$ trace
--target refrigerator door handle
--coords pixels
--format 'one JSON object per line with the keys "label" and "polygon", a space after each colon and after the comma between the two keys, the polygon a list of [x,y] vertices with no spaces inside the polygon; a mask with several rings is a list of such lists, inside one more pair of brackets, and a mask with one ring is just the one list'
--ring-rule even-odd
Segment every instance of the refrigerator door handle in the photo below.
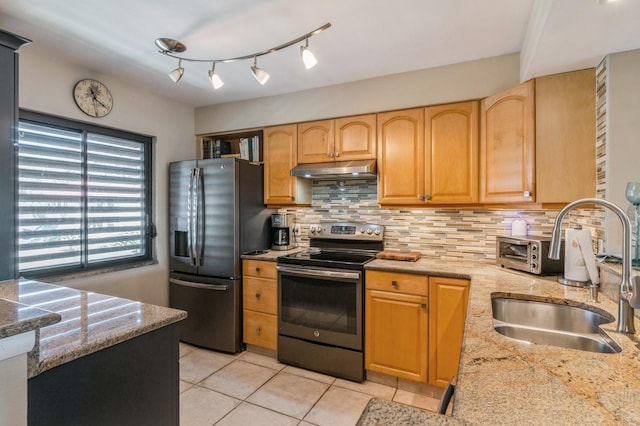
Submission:
{"label": "refrigerator door handle", "polygon": [[197,283],[189,281],[182,280],[174,278],[169,278],[169,282],[174,284],[197,288],[212,290],[221,291],[227,291],[230,287],[227,285],[221,285],[209,284]]}
{"label": "refrigerator door handle", "polygon": [[196,206],[195,210],[196,220],[196,226],[195,237],[196,241],[195,248],[196,266],[198,267],[202,266],[202,261],[204,257],[204,191],[203,172],[203,168],[199,167],[196,170]]}
{"label": "refrigerator door handle", "polygon": [[189,184],[188,203],[188,246],[190,262],[191,266],[196,266],[196,252],[196,220],[195,216],[196,208],[196,204],[195,195],[197,194],[196,187],[197,175],[196,168],[192,168],[191,171]]}

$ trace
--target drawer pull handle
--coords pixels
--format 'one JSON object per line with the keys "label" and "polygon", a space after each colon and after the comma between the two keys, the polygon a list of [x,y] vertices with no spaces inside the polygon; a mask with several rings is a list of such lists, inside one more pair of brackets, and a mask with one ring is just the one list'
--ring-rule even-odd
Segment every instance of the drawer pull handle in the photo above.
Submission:
{"label": "drawer pull handle", "polygon": [[261,334],[261,327],[257,327],[259,328],[256,328],[256,334],[259,335]]}
{"label": "drawer pull handle", "polygon": [[256,293],[255,296],[258,301],[260,298],[260,293]]}
{"label": "drawer pull handle", "polygon": [[255,270],[258,274],[260,271],[260,267],[256,267]]}
{"label": "drawer pull handle", "polygon": [[394,279],[391,283],[392,286],[397,287],[398,287],[398,282],[395,280]]}

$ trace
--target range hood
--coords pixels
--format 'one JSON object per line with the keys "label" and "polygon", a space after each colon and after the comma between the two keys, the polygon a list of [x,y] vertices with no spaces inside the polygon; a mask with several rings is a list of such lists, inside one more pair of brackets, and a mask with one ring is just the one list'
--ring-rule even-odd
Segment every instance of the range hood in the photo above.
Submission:
{"label": "range hood", "polygon": [[317,163],[301,164],[292,169],[290,173],[293,176],[314,179],[349,178],[372,177],[376,177],[376,160],[353,160],[351,161],[340,161],[324,163]]}

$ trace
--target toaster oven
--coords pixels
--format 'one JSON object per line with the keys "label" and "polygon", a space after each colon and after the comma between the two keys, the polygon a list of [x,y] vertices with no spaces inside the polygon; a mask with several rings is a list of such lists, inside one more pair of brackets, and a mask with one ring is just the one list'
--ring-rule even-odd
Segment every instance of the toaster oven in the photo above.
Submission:
{"label": "toaster oven", "polygon": [[503,267],[540,275],[551,275],[564,273],[564,240],[561,244],[561,252],[560,259],[554,260],[548,258],[550,238],[534,236],[520,237],[496,236],[496,262]]}

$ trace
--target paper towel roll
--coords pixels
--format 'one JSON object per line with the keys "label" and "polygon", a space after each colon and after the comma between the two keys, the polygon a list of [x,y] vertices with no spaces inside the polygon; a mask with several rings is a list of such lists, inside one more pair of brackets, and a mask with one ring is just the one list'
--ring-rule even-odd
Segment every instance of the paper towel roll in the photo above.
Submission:
{"label": "paper towel roll", "polygon": [[579,238],[586,239],[586,238],[591,239],[591,234],[589,230],[577,229],[567,229],[565,233],[565,246],[564,269],[564,275],[567,280],[578,281],[584,282],[589,281],[589,275],[587,267],[580,248]]}
{"label": "paper towel roll", "polygon": [[523,236],[527,235],[527,222],[524,220],[514,220],[512,223],[511,235],[516,236]]}

